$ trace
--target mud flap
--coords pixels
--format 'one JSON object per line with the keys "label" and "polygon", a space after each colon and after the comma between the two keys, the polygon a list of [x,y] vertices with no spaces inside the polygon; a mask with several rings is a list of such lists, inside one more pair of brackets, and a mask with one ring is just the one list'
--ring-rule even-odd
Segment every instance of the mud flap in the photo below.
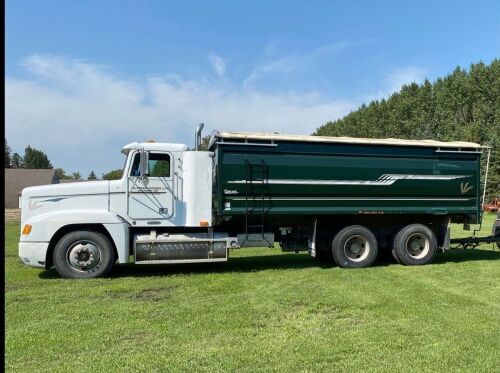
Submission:
{"label": "mud flap", "polygon": [[308,237],[309,235],[308,242],[308,250],[311,257],[316,257],[316,240],[317,222],[317,218],[315,218],[313,226],[311,226],[311,228]]}

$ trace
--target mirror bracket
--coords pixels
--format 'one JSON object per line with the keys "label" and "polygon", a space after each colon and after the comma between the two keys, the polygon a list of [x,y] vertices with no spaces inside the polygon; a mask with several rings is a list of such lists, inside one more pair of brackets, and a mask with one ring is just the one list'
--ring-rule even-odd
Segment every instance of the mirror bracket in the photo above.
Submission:
{"label": "mirror bracket", "polygon": [[148,177],[149,173],[149,168],[148,170],[149,162],[149,153],[143,149],[141,149],[140,152],[140,176],[142,179],[146,179]]}

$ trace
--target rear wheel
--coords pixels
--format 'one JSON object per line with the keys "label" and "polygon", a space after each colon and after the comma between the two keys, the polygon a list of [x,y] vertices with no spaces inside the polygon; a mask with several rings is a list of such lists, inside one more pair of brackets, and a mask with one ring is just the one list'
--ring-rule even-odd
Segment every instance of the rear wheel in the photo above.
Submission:
{"label": "rear wheel", "polygon": [[90,231],[75,231],[67,234],[61,238],[54,248],[53,257],[54,266],[59,274],[65,278],[93,278],[103,276],[111,269],[114,261],[114,251],[112,245],[107,237],[101,233]]}
{"label": "rear wheel", "polygon": [[401,229],[395,237],[393,250],[400,263],[407,265],[423,265],[431,262],[435,257],[437,249],[437,241],[434,232],[426,226],[421,224],[411,224]]}
{"label": "rear wheel", "polygon": [[340,267],[347,268],[360,268],[370,266],[376,258],[378,250],[378,246],[376,238],[372,232],[368,228],[357,225],[353,225],[345,228],[338,232],[333,241],[332,246],[332,252],[334,260]]}

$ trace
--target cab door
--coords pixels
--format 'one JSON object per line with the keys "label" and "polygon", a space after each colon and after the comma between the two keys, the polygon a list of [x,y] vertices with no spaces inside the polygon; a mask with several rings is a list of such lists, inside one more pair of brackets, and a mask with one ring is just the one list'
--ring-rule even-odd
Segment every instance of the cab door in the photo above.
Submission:
{"label": "cab door", "polygon": [[173,157],[171,153],[167,152],[151,151],[148,155],[148,173],[142,178],[140,174],[140,154],[138,151],[134,156],[130,173],[127,180],[127,213],[130,218],[137,221],[144,220],[148,220],[149,225],[154,220],[155,224],[168,225],[172,224],[175,213],[173,182]]}

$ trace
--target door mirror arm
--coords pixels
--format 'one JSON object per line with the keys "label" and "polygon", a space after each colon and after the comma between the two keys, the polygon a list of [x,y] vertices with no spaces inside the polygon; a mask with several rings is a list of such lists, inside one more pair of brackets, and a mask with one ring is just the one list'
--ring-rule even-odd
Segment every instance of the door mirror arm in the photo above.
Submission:
{"label": "door mirror arm", "polygon": [[148,177],[149,173],[149,153],[143,149],[141,149],[140,152],[140,176],[142,179],[146,179]]}

